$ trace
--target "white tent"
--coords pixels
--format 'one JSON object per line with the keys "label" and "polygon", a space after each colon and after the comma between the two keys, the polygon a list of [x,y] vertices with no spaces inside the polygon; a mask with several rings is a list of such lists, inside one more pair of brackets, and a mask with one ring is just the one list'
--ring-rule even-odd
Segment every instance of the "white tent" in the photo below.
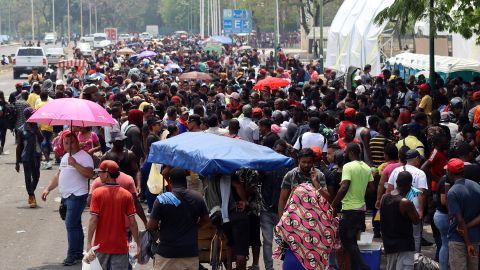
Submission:
{"label": "white tent", "polygon": [[332,23],[328,37],[327,47],[326,66],[337,70],[345,70],[350,66],[356,66],[362,68],[367,64],[372,65],[372,74],[380,73],[380,54],[378,48],[378,38],[386,24],[380,25],[374,24],[373,21],[377,14],[385,8],[393,4],[394,0],[345,0],[336,15]]}
{"label": "white tent", "polygon": [[[480,61],[475,60],[471,59],[467,59],[452,57],[441,56],[435,55],[435,71],[441,73],[449,73],[467,71],[480,72]],[[402,53],[388,59],[390,65],[398,64],[402,64],[404,67],[419,70],[429,70],[429,55],[418,54],[408,53]]]}

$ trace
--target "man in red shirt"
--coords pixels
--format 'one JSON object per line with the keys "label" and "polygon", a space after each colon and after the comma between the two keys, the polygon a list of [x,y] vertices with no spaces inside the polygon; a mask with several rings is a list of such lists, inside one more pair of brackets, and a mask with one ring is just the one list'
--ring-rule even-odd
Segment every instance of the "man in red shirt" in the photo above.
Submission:
{"label": "man in red shirt", "polygon": [[345,137],[345,128],[349,125],[354,125],[355,116],[356,114],[356,110],[352,108],[346,108],[344,112],[344,120],[340,122],[338,129],[338,134],[340,139],[341,138]]}
{"label": "man in red shirt", "polygon": [[445,135],[441,134],[437,134],[437,135],[433,137],[433,144],[434,148],[428,160],[425,161],[421,168],[426,174],[429,180],[431,190],[435,192],[437,189],[437,184],[442,176],[446,175],[445,174],[444,166],[448,163],[447,155],[447,151],[450,145],[449,140]]}
{"label": "man in red shirt", "polygon": [[104,160],[96,171],[97,171],[104,186],[98,188],[93,191],[90,206],[91,216],[88,229],[88,235],[86,247],[88,251],[91,249],[93,236],[95,232],[95,237],[94,246],[100,245],[96,255],[103,269],[114,269],[127,270],[129,265],[128,250],[129,252],[127,235],[125,232],[126,223],[125,216],[128,216],[128,220],[133,238],[139,248],[138,227],[135,218],[136,211],[132,194],[120,186],[116,181],[120,174],[119,166],[116,162],[109,160]]}

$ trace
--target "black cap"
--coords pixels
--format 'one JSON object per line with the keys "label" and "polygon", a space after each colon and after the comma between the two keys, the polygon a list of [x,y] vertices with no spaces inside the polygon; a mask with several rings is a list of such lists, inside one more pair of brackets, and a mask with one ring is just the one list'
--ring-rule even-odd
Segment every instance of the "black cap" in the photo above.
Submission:
{"label": "black cap", "polygon": [[147,125],[149,126],[159,123],[161,124],[162,122],[161,120],[155,117],[153,117],[148,119],[147,120]]}
{"label": "black cap", "polygon": [[421,155],[420,154],[417,150],[413,149],[411,149],[407,151],[406,155],[406,159],[408,160],[416,158]]}

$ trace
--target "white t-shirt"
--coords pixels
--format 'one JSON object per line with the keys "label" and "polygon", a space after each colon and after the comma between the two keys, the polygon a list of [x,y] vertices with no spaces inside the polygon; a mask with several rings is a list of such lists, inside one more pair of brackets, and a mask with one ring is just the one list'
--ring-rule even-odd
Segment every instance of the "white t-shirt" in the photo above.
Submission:
{"label": "white t-shirt", "polygon": [[238,134],[241,139],[251,142],[254,142],[259,140],[259,129],[258,125],[254,122],[253,122],[251,118],[245,117],[238,119],[240,127]]}
{"label": "white t-shirt", "polygon": [[[428,190],[427,178],[425,173],[421,170],[411,165],[406,164],[408,165],[405,165],[405,170],[409,172],[412,176],[412,186],[418,189],[423,189]],[[397,186],[396,181],[399,173],[403,171],[404,171],[404,166],[400,166],[400,167],[394,169],[390,175],[388,182],[388,184],[389,184],[393,185],[395,189]],[[412,202],[413,202],[417,211],[418,212],[419,212],[419,208],[418,197],[415,197]]]}
{"label": "white t-shirt", "polygon": [[[71,154],[67,153],[62,157],[60,164],[59,171],[60,169],[59,182],[59,191],[61,194],[62,198],[67,198],[71,195],[79,196],[84,195],[88,193],[88,179],[83,176],[73,167],[68,164],[68,158]],[[94,166],[92,157],[86,152],[81,150],[73,155],[77,163],[84,167],[88,167],[93,168]]]}
{"label": "white t-shirt", "polygon": [[[327,152],[328,145],[327,141],[322,134],[318,133],[306,132],[302,135],[301,134],[302,140],[302,148],[308,148],[316,146],[318,147],[322,150],[322,154]],[[297,138],[296,142],[293,147],[297,150],[300,150],[300,135],[299,138]]]}

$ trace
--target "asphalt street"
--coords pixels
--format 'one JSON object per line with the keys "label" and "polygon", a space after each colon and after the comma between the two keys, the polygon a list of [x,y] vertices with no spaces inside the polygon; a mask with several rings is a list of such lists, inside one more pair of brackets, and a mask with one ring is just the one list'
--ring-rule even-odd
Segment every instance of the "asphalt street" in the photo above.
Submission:
{"label": "asphalt street", "polygon": [[[8,133],[4,154],[0,156],[0,211],[1,215],[0,222],[0,269],[4,270],[43,269],[53,270],[58,269],[81,269],[81,264],[65,268],[61,263],[66,256],[67,245],[66,230],[63,222],[59,216],[58,211],[60,196],[57,189],[51,192],[45,203],[40,199],[41,193],[54,174],[58,170],[58,166],[54,166],[52,170],[42,170],[40,180],[36,192],[38,208],[30,209],[27,203],[28,198],[25,187],[23,173],[23,169],[18,173],[14,170],[15,158],[15,147],[13,134]],[[13,91],[15,82],[22,82],[26,79],[13,80],[12,69],[1,69],[0,74],[0,90],[4,91],[6,98]],[[14,53],[18,45],[16,46],[0,46],[0,55]],[[86,232],[88,224],[89,213],[87,208],[82,216],[84,231]],[[136,266],[136,270],[153,269],[151,261],[147,266]],[[432,240],[429,226],[424,226],[427,232],[427,239]],[[281,269],[281,261],[275,261],[275,269]],[[429,247],[426,253],[431,256],[435,248]],[[138,222],[139,228],[143,230],[143,222]],[[263,270],[263,260],[261,259],[260,266]],[[371,228],[370,223],[366,226]]]}

